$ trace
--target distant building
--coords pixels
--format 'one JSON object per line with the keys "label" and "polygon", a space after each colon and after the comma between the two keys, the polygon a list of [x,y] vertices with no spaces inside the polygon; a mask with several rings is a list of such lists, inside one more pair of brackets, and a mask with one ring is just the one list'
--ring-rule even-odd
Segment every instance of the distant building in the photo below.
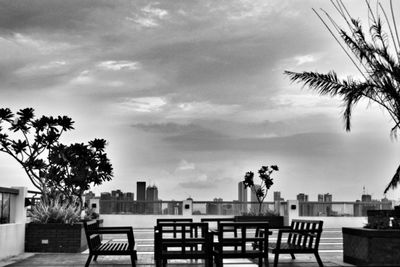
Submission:
{"label": "distant building", "polygon": [[137,200],[137,213],[142,214],[146,213],[145,212],[146,191],[146,182],[142,181],[138,181],[137,184],[137,194],[136,192]]}
{"label": "distant building", "polygon": [[303,193],[299,193],[297,196],[297,200],[300,202],[308,202],[308,195]]}
{"label": "distant building", "polygon": [[274,194],[273,197],[274,201],[284,201],[284,200],[281,196],[281,192],[279,191],[274,191],[273,194]]}
{"label": "distant building", "polygon": [[148,186],[146,190],[146,214],[161,214],[161,204],[162,203],[158,202],[158,188],[154,185],[152,186]]}
{"label": "distant building", "polygon": [[324,202],[324,195],[322,194],[318,194],[318,202]]}
{"label": "distant building", "polygon": [[324,202],[332,202],[333,199],[331,194],[327,193],[323,195],[323,198]]}
{"label": "distant building", "polygon": [[234,205],[238,207],[236,207],[234,208],[238,211],[235,211],[235,214],[239,214],[247,212],[248,207],[247,207],[248,205],[243,202],[248,202],[248,188],[245,188],[244,184],[243,182],[239,182],[238,185],[238,202],[241,202]]}
{"label": "distant building", "polygon": [[372,200],[372,196],[368,194],[362,194],[361,199],[362,202],[371,202]]}

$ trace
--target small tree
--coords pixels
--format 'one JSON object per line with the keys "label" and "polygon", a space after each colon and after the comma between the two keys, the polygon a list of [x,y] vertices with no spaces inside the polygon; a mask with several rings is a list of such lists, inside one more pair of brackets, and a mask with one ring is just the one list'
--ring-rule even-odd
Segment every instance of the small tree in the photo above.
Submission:
{"label": "small tree", "polygon": [[[320,13],[313,9],[354,65],[363,78],[358,80],[351,77],[344,79],[339,79],[334,71],[324,74],[316,72],[298,72],[285,71],[292,81],[300,82],[321,94],[341,97],[345,107],[343,114],[346,130],[350,132],[352,111],[356,104],[363,99],[376,104],[386,110],[393,122],[391,133],[395,138],[400,127],[400,40],[396,22],[396,16],[393,10],[392,1],[390,1],[390,13],[384,9],[379,0],[376,4],[376,9],[372,9],[369,1],[366,1],[369,21],[369,33],[365,31],[360,21],[352,17],[341,0],[331,2],[340,16],[343,20],[343,27],[337,22],[324,10]],[[391,188],[396,188],[400,181],[400,165],[384,191],[385,193]]]}
{"label": "small tree", "polygon": [[47,203],[50,197],[61,193],[65,199],[70,199],[76,196],[81,200],[83,192],[89,189],[91,185],[99,185],[104,181],[108,181],[112,179],[112,166],[104,150],[107,142],[103,139],[95,139],[87,144],[77,143],[69,145],[65,145],[60,142],[60,138],[63,132],[74,129],[72,119],[66,116],[58,116],[57,118],[44,116],[40,118],[35,118],[34,109],[30,108],[21,109],[15,115],[9,108],[0,108],[0,151],[8,154],[14,158],[23,168],[28,177],[34,186],[42,193],[42,197]]}
{"label": "small tree", "polygon": [[254,173],[250,171],[245,174],[243,183],[245,188],[249,187],[254,193],[256,195],[259,206],[258,214],[261,215],[262,209],[262,205],[267,195],[268,191],[273,184],[273,179],[271,178],[271,174],[275,171],[279,171],[279,169],[277,165],[271,165],[269,166],[262,166],[260,170],[258,171],[261,181],[260,185],[258,185],[254,184]]}

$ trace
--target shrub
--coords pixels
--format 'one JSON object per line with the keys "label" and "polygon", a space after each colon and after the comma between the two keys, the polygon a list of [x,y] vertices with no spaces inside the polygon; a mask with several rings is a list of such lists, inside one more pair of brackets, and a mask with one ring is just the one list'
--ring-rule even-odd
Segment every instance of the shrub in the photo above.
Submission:
{"label": "shrub", "polygon": [[73,224],[80,220],[80,213],[81,209],[79,200],[77,198],[67,201],[63,201],[60,195],[57,195],[56,197],[47,201],[41,201],[33,206],[31,211],[28,212],[28,215],[31,219],[32,223],[44,224],[48,223]]}

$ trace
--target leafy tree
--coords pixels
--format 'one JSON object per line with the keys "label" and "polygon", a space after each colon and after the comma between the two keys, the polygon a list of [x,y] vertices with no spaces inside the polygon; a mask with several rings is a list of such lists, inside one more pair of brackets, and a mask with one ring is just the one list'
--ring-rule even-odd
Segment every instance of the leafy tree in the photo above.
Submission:
{"label": "leafy tree", "polygon": [[273,184],[273,178],[272,180],[271,175],[274,171],[278,171],[279,169],[277,165],[272,165],[270,166],[262,166],[258,172],[259,173],[259,177],[261,181],[260,185],[256,185],[254,182],[254,173],[250,171],[245,174],[243,183],[245,188],[249,187],[254,193],[256,196],[257,200],[259,204],[259,209],[258,214],[261,215],[262,208],[262,204],[264,201],[267,195],[268,191]]}
{"label": "leafy tree", "polygon": [[0,151],[8,154],[14,158],[23,168],[31,182],[42,194],[43,199],[48,202],[49,198],[53,197],[61,193],[65,199],[71,199],[75,196],[81,200],[82,195],[84,191],[89,189],[91,185],[100,185],[104,181],[108,181],[112,179],[112,166],[105,152],[106,141],[103,139],[94,139],[87,144],[79,143],[65,145],[60,142],[61,135],[66,131],[74,129],[72,119],[66,116],[58,116],[57,118],[44,116],[40,118],[36,118],[34,114],[34,109],[30,108],[21,109],[15,115],[9,108],[0,108]]}
{"label": "leafy tree", "polygon": [[[316,72],[299,72],[285,71],[292,81],[298,82],[308,86],[322,95],[339,96],[345,105],[343,116],[346,130],[350,132],[352,113],[353,109],[360,100],[365,99],[380,106],[387,111],[393,122],[393,126],[391,130],[391,136],[395,138],[400,127],[400,67],[399,63],[400,57],[400,44],[392,2],[390,0],[390,13],[386,11],[380,2],[376,2],[376,9],[372,9],[370,2],[366,0],[366,6],[368,11],[369,25],[368,33],[363,27],[360,21],[352,17],[341,0],[331,2],[343,21],[344,26],[340,26],[324,9],[319,12],[313,10],[323,23],[331,34],[341,47],[362,76],[361,81],[351,77],[344,79],[339,79],[334,71],[325,74]],[[385,190],[385,194],[391,188],[396,188],[400,181],[400,165]]]}

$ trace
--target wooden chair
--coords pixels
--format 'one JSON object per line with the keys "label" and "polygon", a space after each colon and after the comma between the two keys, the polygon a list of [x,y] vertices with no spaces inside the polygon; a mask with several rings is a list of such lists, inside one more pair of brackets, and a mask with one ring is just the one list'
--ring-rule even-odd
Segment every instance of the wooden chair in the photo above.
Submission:
{"label": "wooden chair", "polygon": [[[318,263],[320,267],[324,266],[318,252],[319,243],[322,231],[323,221],[315,220],[292,220],[291,226],[287,229],[283,229],[279,230],[276,244],[270,244],[269,249],[275,254],[274,263],[274,267],[278,266],[279,254],[290,254],[292,259],[296,259],[294,254],[304,254],[309,253],[314,254]],[[283,242],[283,237],[287,237],[287,242]]]}
{"label": "wooden chair", "polygon": [[[84,222],[84,227],[88,245],[89,251],[89,255],[85,265],[85,267],[88,267],[94,255],[94,261],[97,261],[97,257],[100,255],[127,255],[131,257],[132,266],[136,266],[137,254],[135,249],[135,244],[133,231],[132,227],[99,227],[98,222],[93,220],[94,221]],[[126,234],[127,238],[127,241],[115,241],[111,240],[102,244],[101,239],[101,235],[110,234],[114,235],[119,234]]]}
{"label": "wooden chair", "polygon": [[164,222],[154,226],[154,258],[157,266],[166,266],[168,259],[205,259],[205,266],[212,266],[212,260],[211,247],[212,243],[208,229],[208,223],[181,222],[171,223]]}
{"label": "wooden chair", "polygon": [[[269,226],[267,222],[221,222],[216,233],[218,241],[213,244],[213,255],[217,266],[223,266],[223,258],[258,258],[258,266],[261,267],[264,259],[265,264],[268,265],[268,246]],[[256,236],[255,234],[256,228],[268,234],[260,235]],[[256,248],[254,248],[254,243],[258,244]],[[236,230],[232,234],[232,229]]]}

